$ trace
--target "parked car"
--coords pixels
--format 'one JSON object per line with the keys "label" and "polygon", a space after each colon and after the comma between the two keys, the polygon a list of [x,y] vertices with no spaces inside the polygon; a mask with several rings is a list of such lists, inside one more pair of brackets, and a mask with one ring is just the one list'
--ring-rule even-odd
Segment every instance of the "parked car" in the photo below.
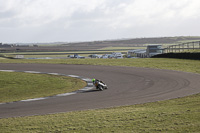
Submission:
{"label": "parked car", "polygon": [[113,54],[109,55],[109,58],[114,58],[118,59],[123,58],[123,55],[120,53],[114,53],[116,52],[112,53]]}
{"label": "parked car", "polygon": [[74,55],[68,55],[69,58],[74,58]]}
{"label": "parked car", "polygon": [[109,58],[109,54],[105,54],[104,56],[103,54],[101,58],[105,59]]}
{"label": "parked car", "polygon": [[79,56],[78,54],[74,54],[74,58],[78,58],[82,59],[86,58],[83,56]]}
{"label": "parked car", "polygon": [[71,58],[75,58],[84,59],[86,57],[82,56],[77,55],[79,54],[73,54],[75,55],[70,55],[67,57]]}
{"label": "parked car", "polygon": [[102,56],[103,55],[91,54],[93,55],[89,55],[89,57],[94,58],[101,58]]}

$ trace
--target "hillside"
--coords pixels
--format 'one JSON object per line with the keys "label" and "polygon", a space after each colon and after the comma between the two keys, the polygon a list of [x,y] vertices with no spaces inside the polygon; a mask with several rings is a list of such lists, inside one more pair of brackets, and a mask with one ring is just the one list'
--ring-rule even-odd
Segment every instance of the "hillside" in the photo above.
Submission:
{"label": "hillside", "polygon": [[33,44],[36,45],[38,45],[38,47],[34,47],[32,44],[28,46],[22,46],[18,45],[17,47],[2,47],[0,48],[0,52],[42,52],[46,52],[65,51],[75,51],[86,50],[84,51],[91,50],[95,50],[100,49],[106,47],[134,47],[134,46],[138,47],[142,46],[141,47],[148,44],[176,44],[185,42],[198,41],[200,40],[200,36],[196,37],[192,37],[186,36],[188,37],[181,36],[179,37],[165,37],[145,38],[138,38],[130,39],[110,40],[97,41],[89,42],[76,42],[70,43],[62,42],[64,43],[59,42],[58,44],[56,43],[48,43],[44,45],[37,44]]}
{"label": "hillside", "polygon": [[181,36],[179,37],[163,37],[147,38],[139,38],[129,39],[113,40],[96,41],[90,42],[85,42],[71,43],[63,44],[64,47],[65,45],[72,46],[100,46],[98,47],[102,46],[104,47],[111,46],[115,46],[119,47],[124,46],[124,47],[133,46],[143,46],[145,44],[175,44],[183,42],[187,42],[191,41],[200,40],[200,37],[187,37]]}

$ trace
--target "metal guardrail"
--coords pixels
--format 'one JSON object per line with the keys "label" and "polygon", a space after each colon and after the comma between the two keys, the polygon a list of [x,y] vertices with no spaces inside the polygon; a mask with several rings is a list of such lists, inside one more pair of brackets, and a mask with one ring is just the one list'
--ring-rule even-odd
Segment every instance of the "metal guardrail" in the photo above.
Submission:
{"label": "metal guardrail", "polygon": [[193,50],[200,49],[200,41],[194,41],[195,42],[180,43],[182,44],[168,46],[168,47],[164,49],[164,53],[175,53],[186,52],[190,50]]}

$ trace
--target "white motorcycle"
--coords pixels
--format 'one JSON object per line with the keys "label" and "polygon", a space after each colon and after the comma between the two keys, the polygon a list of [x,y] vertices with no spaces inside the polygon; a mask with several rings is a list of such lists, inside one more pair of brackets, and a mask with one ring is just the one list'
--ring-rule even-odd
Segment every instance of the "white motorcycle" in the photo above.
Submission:
{"label": "white motorcycle", "polygon": [[96,81],[94,84],[96,88],[97,89],[101,91],[105,90],[103,89],[108,89],[107,85],[101,81]]}

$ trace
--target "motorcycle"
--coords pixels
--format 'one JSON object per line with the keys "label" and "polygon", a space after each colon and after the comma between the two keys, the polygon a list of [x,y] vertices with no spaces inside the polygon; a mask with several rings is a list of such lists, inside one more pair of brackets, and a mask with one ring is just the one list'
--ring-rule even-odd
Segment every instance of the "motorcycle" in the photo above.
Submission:
{"label": "motorcycle", "polygon": [[101,81],[96,81],[94,85],[95,85],[96,89],[100,90],[101,91],[105,90],[103,89],[108,89],[107,85]]}

